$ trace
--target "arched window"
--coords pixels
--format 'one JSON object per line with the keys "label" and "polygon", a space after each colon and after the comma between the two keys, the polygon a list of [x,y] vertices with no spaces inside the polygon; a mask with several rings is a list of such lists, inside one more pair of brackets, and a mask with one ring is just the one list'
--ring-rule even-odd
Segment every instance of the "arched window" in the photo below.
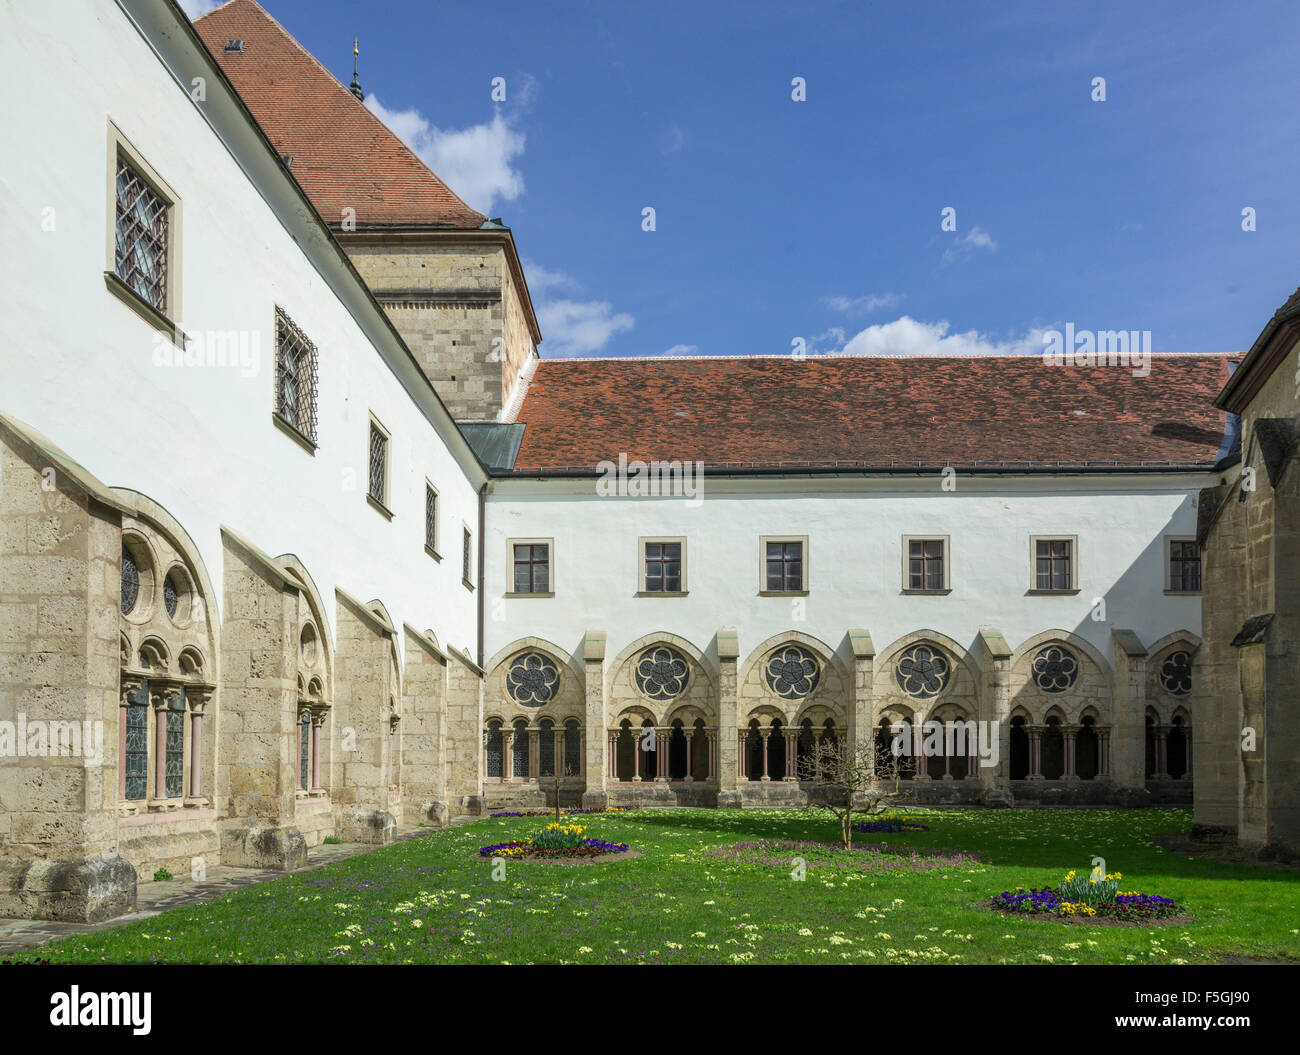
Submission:
{"label": "arched window", "polygon": [[582,773],[581,740],[580,723],[575,719],[570,719],[565,722],[564,741],[564,775],[575,777]]}
{"label": "arched window", "polygon": [[668,745],[669,755],[669,779],[674,780],[683,780],[687,775],[687,737],[681,719],[674,719]]}
{"label": "arched window", "polygon": [[633,780],[636,770],[636,753],[639,746],[631,724],[630,720],[625,718],[620,723],[619,732],[616,749],[616,773],[618,781],[629,782]]}
{"label": "arched window", "polygon": [[555,777],[555,746],[554,723],[550,718],[541,720],[538,747],[538,771],[539,777]]}
{"label": "arched window", "polygon": [[774,718],[771,723],[770,731],[766,741],[768,762],[767,767],[768,776],[774,781],[783,780],[786,775],[786,744],[785,729],[779,718]]}
{"label": "arched window", "polygon": [[800,730],[796,745],[796,760],[797,772],[801,779],[811,779],[810,767],[812,767],[815,751],[815,740],[812,723],[809,718],[804,718],[800,724]]}
{"label": "arched window", "polygon": [[309,712],[304,710],[300,715],[298,730],[299,734],[299,789],[307,791],[310,787],[311,717]]}
{"label": "arched window", "polygon": [[1187,771],[1187,738],[1183,719],[1181,715],[1176,715],[1173,719],[1167,737],[1166,767],[1169,776],[1174,779],[1183,779],[1191,776]]}
{"label": "arched window", "polygon": [[1099,774],[1100,762],[1099,738],[1097,733],[1095,720],[1090,716],[1083,718],[1076,736],[1076,759],[1075,770],[1078,777],[1084,780],[1096,779]]}
{"label": "arched window", "polygon": [[711,777],[710,743],[703,719],[697,718],[693,724],[693,729],[691,733],[691,748],[690,752],[691,774],[695,781],[708,781]]}
{"label": "arched window", "polygon": [[513,733],[511,744],[513,761],[512,776],[516,778],[528,778],[530,774],[529,763],[530,736],[528,730],[528,722],[521,717],[513,723]]}
{"label": "arched window", "polygon": [[762,781],[764,769],[764,742],[760,732],[760,727],[757,719],[751,719],[746,740],[746,775],[750,781]]}
{"label": "arched window", "polygon": [[1145,717],[1145,756],[1144,776],[1149,779],[1156,775],[1157,759],[1155,719],[1149,711]]}
{"label": "arched window", "polygon": [[1027,779],[1029,772],[1029,740],[1025,719],[1021,714],[1012,718],[1009,733],[1009,778],[1014,781]]}
{"label": "arched window", "polygon": [[1046,724],[1041,733],[1041,773],[1044,779],[1054,780],[1061,779],[1064,773],[1064,740],[1060,717],[1053,715],[1046,719]]}
{"label": "arched window", "polygon": [[149,687],[147,679],[143,679],[135,692],[129,695],[126,710],[125,797],[127,801],[143,800],[147,797],[149,741],[148,732],[148,711]]}
{"label": "arched window", "polygon": [[488,778],[501,779],[504,775],[504,748],[502,726],[499,721],[493,720],[488,723],[486,742],[486,774]]}

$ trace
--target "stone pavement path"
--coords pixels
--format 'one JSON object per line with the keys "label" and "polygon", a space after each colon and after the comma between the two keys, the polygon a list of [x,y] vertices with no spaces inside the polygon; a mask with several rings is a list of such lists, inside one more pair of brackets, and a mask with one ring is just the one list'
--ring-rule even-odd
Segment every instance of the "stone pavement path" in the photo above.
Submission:
{"label": "stone pavement path", "polygon": [[[171,909],[212,900],[228,892],[293,873],[216,865],[209,867],[204,881],[194,881],[187,875],[179,875],[171,881],[154,883],[150,877],[141,876],[137,889],[137,911],[97,924],[83,924],[38,920],[0,919],[0,959],[11,953],[36,947],[69,935],[92,933],[154,916]],[[322,844],[308,849],[308,865],[297,872],[307,871],[380,848],[371,844],[342,843],[326,845]],[[438,829],[414,827],[398,829],[394,841],[400,842],[430,834]]]}

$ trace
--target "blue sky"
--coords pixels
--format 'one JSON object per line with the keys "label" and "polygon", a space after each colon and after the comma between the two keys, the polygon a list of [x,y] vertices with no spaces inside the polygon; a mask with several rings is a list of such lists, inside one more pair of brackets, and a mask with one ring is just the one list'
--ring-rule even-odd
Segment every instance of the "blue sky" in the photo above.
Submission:
{"label": "blue sky", "polygon": [[[1151,330],[1154,352],[1212,352],[1247,349],[1274,309],[1300,284],[1296,109],[1300,23],[1285,3],[856,3],[821,0],[739,3],[387,2],[262,0],[268,11],[346,83],[351,78],[351,40],[361,38],[361,79],[371,104],[469,203],[512,226],[542,321],[542,355],[787,354],[798,337],[813,351],[931,352],[1039,351],[1047,328]],[[490,99],[495,77],[506,78],[506,103]],[[806,78],[806,102],[791,99],[794,77]],[[940,230],[945,207],[956,210],[956,232]],[[1255,209],[1256,231],[1242,231],[1242,209]],[[1094,77],[1105,77],[1105,102],[1092,101]],[[656,231],[641,230],[646,206],[655,209]],[[184,0],[190,10],[215,6],[208,0]]]}

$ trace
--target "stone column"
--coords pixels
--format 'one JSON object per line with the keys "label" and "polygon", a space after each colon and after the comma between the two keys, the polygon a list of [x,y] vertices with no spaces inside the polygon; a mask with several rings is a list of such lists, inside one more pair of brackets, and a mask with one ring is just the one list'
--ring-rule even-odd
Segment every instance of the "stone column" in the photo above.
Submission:
{"label": "stone column", "polygon": [[737,775],[738,781],[748,780],[748,731],[737,733]]}
{"label": "stone column", "polygon": [[763,762],[763,770],[761,778],[761,782],[769,782],[770,780],[768,751],[770,747],[770,729],[764,729],[760,731],[761,746],[761,750]]}
{"label": "stone column", "polygon": [[[848,641],[851,654],[851,664],[848,707],[847,749],[851,752],[858,750],[867,751],[875,773],[875,729],[872,721],[875,649],[869,632],[864,629],[848,630]],[[789,765],[797,766],[797,749],[792,744],[790,754],[792,761]]]}
{"label": "stone column", "polygon": [[1184,727],[1185,757],[1185,771],[1182,779],[1192,779],[1192,765],[1192,727],[1189,721]]}
{"label": "stone column", "polygon": [[657,729],[656,738],[656,782],[667,782],[669,778],[669,754],[668,750],[670,733]]}
{"label": "stone column", "polygon": [[633,731],[633,753],[634,761],[633,782],[638,783],[642,781],[642,757],[644,753],[644,727],[636,727]]}
{"label": "stone column", "polygon": [[530,728],[528,733],[530,746],[529,755],[529,778],[533,780],[538,779],[540,767],[539,762],[539,756],[540,730],[535,728]]}
{"label": "stone column", "polygon": [[926,737],[925,730],[926,717],[918,705],[913,717],[913,742],[915,771],[913,780],[926,782],[931,779],[928,772],[928,759],[926,755],[924,746]]}
{"label": "stone column", "polygon": [[742,773],[743,755],[738,739],[739,723],[738,668],[739,646],[736,630],[722,629],[717,632],[716,639],[719,668],[718,697],[718,737],[715,745],[718,788],[717,805],[721,808],[738,808],[741,804],[739,785]]}
{"label": "stone column", "polygon": [[1064,766],[1063,779],[1070,781],[1078,780],[1076,768],[1076,739],[1079,727],[1075,726],[1067,726],[1062,729],[1063,740]]}
{"label": "stone column", "polygon": [[320,789],[320,755],[321,733],[322,726],[325,720],[325,712],[313,713],[311,724],[310,771],[310,783],[311,789]]}
{"label": "stone column", "polygon": [[154,793],[152,798],[160,800],[167,798],[166,783],[166,751],[167,717],[171,695],[175,691],[174,687],[163,681],[150,681],[150,700],[154,713],[155,726],[154,731]]}
{"label": "stone column", "polygon": [[1110,778],[1110,728],[1103,728],[1098,730],[1099,744],[1098,752],[1099,756],[1099,778]]}
{"label": "stone column", "polygon": [[694,728],[687,734],[684,726],[686,770],[684,778],[686,782],[693,782],[693,752]]}
{"label": "stone column", "polygon": [[510,781],[514,776],[514,758],[513,741],[514,733],[513,726],[503,725],[502,730],[503,756],[503,780]]}
{"label": "stone column", "polygon": [[[587,630],[583,643],[583,656],[585,712],[585,728],[590,731],[586,744],[585,767],[586,781],[581,804],[583,809],[602,809],[609,805],[608,785],[616,776],[616,743],[610,739],[603,745],[596,731],[608,728],[605,675],[606,635],[602,630]],[[606,760],[601,758],[602,749],[606,754]]]}
{"label": "stone column", "polygon": [[793,730],[787,730],[784,735],[785,741],[786,763],[785,770],[786,774],[784,780],[790,782],[798,782],[797,763],[797,741],[798,733]]}
{"label": "stone column", "polygon": [[189,796],[192,800],[202,798],[202,780],[204,759],[203,742],[204,716],[206,705],[212,694],[212,690],[193,686],[186,686],[186,698],[190,713],[190,731]]}
{"label": "stone column", "polygon": [[608,730],[607,753],[607,775],[610,780],[617,780],[617,755],[618,743],[620,734],[618,730]]}
{"label": "stone column", "polygon": [[1113,733],[1110,763],[1113,779],[1112,802],[1124,806],[1139,806],[1149,804],[1150,800],[1145,781],[1145,729],[1147,666],[1146,648],[1132,630],[1116,629],[1112,631],[1114,666]]}
{"label": "stone column", "polygon": [[1035,726],[1027,729],[1029,740],[1029,773],[1027,779],[1032,780],[1044,780],[1041,770],[1041,740],[1042,728]]}
{"label": "stone column", "polygon": [[718,771],[717,730],[706,730],[706,736],[708,756],[708,779],[711,781],[717,779]]}
{"label": "stone column", "polygon": [[1000,630],[986,629],[979,633],[984,668],[978,716],[985,724],[985,734],[980,746],[986,756],[979,759],[977,777],[981,784],[981,801],[990,806],[1011,806],[1014,800],[1010,788],[1010,772],[1011,650]]}
{"label": "stone column", "polygon": [[1153,727],[1153,734],[1155,742],[1155,768],[1154,779],[1165,780],[1169,779],[1167,764],[1167,746],[1168,728],[1158,724]]}

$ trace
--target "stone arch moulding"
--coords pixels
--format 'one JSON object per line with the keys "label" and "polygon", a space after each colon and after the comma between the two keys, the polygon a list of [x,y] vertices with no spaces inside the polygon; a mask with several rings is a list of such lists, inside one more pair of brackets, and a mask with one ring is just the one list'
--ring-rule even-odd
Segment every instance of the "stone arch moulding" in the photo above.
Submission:
{"label": "stone arch moulding", "polygon": [[549,640],[533,636],[526,636],[516,640],[497,651],[485,665],[489,678],[504,674],[504,665],[520,653],[528,651],[537,651],[547,655],[568,675],[576,679],[578,684],[584,684],[585,673],[581,665],[569,650],[563,649]]}
{"label": "stone arch moulding", "polygon": [[[742,686],[755,666],[780,647],[786,645],[802,645],[812,652],[847,685],[850,676],[849,672],[835,650],[819,639],[799,631],[787,631],[771,636],[751,651],[738,672],[737,683]],[[827,682],[824,678],[814,691],[801,705],[811,704],[822,692]]]}
{"label": "stone arch moulding", "polygon": [[[608,701],[608,713],[621,716],[631,705],[643,708],[657,724],[662,724],[661,717],[685,704],[693,704],[702,711],[707,710],[706,721],[717,719],[717,680],[715,671],[700,649],[685,639],[663,631],[644,635],[625,646],[606,669],[606,697]],[[692,673],[684,693],[672,700],[652,701],[644,698],[635,687],[631,668],[642,651],[655,645],[668,646],[681,652],[691,666]]]}
{"label": "stone arch moulding", "polygon": [[1147,653],[1148,661],[1153,661],[1165,650],[1182,643],[1184,650],[1194,653],[1199,649],[1202,643],[1202,638],[1186,629],[1180,629],[1164,636],[1150,646]]}
{"label": "stone arch moulding", "polygon": [[[326,611],[318,588],[305,566],[297,556],[286,552],[275,559],[287,576],[301,591],[306,600],[312,623],[317,634],[325,673],[323,691],[326,699],[333,699],[334,647],[331,624],[327,618]],[[300,619],[299,637],[303,631]]]}
{"label": "stone arch moulding", "polygon": [[904,634],[877,653],[875,660],[876,668],[882,668],[893,663],[896,657],[913,645],[929,643],[939,646],[948,651],[957,662],[963,665],[971,678],[976,679],[982,676],[983,670],[979,662],[968,650],[946,634],[928,629],[923,629]]}

